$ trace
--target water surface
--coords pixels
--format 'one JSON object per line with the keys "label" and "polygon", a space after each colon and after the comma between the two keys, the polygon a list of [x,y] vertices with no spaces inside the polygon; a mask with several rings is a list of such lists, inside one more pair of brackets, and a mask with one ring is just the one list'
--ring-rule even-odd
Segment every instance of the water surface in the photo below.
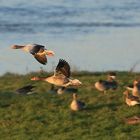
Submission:
{"label": "water surface", "polygon": [[140,48],[139,46],[140,42],[140,1],[138,0],[90,0],[70,0],[72,1],[64,0],[34,0],[33,2],[16,0],[6,1],[2,0],[0,6],[0,44],[1,48],[0,63],[1,64],[0,75],[8,71],[22,73],[39,70],[42,65],[35,61],[32,56],[19,50],[11,50],[10,47],[13,44],[21,44],[36,43],[46,45],[47,48],[55,51],[55,57],[48,58],[48,65],[43,66],[44,69],[48,71],[53,70],[60,58],[67,60],[71,65],[73,70],[104,71],[109,70],[128,70],[137,62],[139,63],[134,70],[139,71],[140,65],[139,67],[140,55],[139,56]]}

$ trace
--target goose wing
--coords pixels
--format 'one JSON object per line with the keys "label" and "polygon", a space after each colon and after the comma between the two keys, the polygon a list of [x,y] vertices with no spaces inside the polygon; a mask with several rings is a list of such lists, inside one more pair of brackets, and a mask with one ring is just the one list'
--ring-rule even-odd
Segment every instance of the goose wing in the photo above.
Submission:
{"label": "goose wing", "polygon": [[99,83],[103,85],[106,89],[109,89],[109,85],[110,86],[108,81],[103,80],[99,80]]}
{"label": "goose wing", "polygon": [[60,59],[59,58],[59,62],[55,70],[56,74],[61,74],[69,78],[71,74],[70,70],[70,66],[69,66],[68,62],[64,61],[66,60]]}
{"label": "goose wing", "polygon": [[130,94],[128,98],[132,101],[135,101],[140,102],[139,97],[131,95]]}
{"label": "goose wing", "polygon": [[81,101],[78,101],[79,106],[83,108],[84,106],[85,108],[85,103]]}
{"label": "goose wing", "polygon": [[113,90],[117,89],[118,85],[116,81],[113,81],[109,82],[108,80],[108,84],[110,89],[115,89]]}
{"label": "goose wing", "polygon": [[34,55],[35,54],[43,52],[45,48],[43,45],[33,44],[31,49],[30,52],[30,53]]}
{"label": "goose wing", "polygon": [[36,60],[40,63],[44,65],[46,65],[47,61],[47,58],[45,54],[37,53],[33,55]]}

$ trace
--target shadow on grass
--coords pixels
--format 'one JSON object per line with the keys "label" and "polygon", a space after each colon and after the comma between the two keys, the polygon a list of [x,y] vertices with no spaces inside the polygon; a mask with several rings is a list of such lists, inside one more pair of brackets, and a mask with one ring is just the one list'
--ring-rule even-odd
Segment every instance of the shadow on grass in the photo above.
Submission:
{"label": "shadow on grass", "polygon": [[86,106],[88,107],[84,110],[91,111],[98,110],[106,107],[113,111],[117,111],[118,107],[120,104],[118,103],[108,103],[104,104],[100,104],[92,105]]}
{"label": "shadow on grass", "polygon": [[10,106],[11,104],[11,100],[14,98],[15,94],[11,92],[0,92],[0,108],[6,108]]}

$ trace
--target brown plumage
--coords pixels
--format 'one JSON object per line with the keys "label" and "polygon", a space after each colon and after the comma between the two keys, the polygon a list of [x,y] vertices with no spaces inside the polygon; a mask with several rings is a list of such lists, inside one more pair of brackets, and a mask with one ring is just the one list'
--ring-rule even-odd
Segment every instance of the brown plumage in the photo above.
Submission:
{"label": "brown plumage", "polygon": [[128,106],[134,106],[138,104],[140,104],[140,100],[139,97],[131,95],[127,89],[125,92],[122,93],[125,95],[125,101]]}
{"label": "brown plumage", "polygon": [[140,99],[140,82],[138,80],[134,80],[133,82],[133,86],[132,93],[133,95],[139,97]]}
{"label": "brown plumage", "polygon": [[73,93],[73,99],[70,105],[71,110],[76,111],[82,110],[85,106],[85,103],[78,100],[77,99],[77,94],[75,93]]}
{"label": "brown plumage", "polygon": [[119,84],[115,81],[116,77],[116,73],[112,72],[108,74],[107,79],[108,80],[100,80],[95,83],[95,88],[100,91],[106,92],[107,90],[112,89],[114,90],[117,89],[118,85]]}
{"label": "brown plumage", "polygon": [[60,59],[59,58],[59,62],[56,68],[55,72],[58,74],[62,74],[68,78],[69,78],[71,74],[70,70],[70,66],[69,66],[68,62],[64,61],[66,60]]}
{"label": "brown plumage", "polygon": [[134,117],[126,118],[125,117],[124,122],[131,125],[135,124],[139,124],[140,122],[140,116],[132,116]]}
{"label": "brown plumage", "polygon": [[34,77],[30,79],[33,80],[40,80],[48,82],[51,84],[53,84],[57,86],[63,87],[74,86],[78,86],[82,84],[78,79],[72,79],[74,80],[70,79],[71,72],[70,74],[70,68],[69,64],[65,61],[66,60],[60,59],[58,64],[53,75],[49,77],[44,78]]}
{"label": "brown plumage", "polygon": [[50,50],[47,50],[45,47],[45,46],[37,44],[29,44],[25,45],[14,45],[10,47],[13,49],[21,49],[26,52],[28,52],[33,55],[36,60],[40,63],[44,65],[47,63],[47,59],[46,55],[50,56],[54,56],[54,52]]}

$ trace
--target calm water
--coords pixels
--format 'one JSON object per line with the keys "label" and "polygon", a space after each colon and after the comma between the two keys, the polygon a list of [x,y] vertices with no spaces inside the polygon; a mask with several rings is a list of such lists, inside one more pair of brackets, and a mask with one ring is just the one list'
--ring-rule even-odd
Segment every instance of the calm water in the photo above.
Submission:
{"label": "calm water", "polygon": [[138,63],[135,69],[136,71],[140,71],[140,1],[138,0],[68,0],[36,0],[29,2],[29,0],[11,0],[8,2],[4,0],[1,0],[0,9],[0,53],[0,66],[1,64],[0,75],[8,71],[12,72],[25,73],[31,71],[39,70],[42,65],[35,61],[32,56],[19,50],[11,50],[9,47],[13,44],[19,44],[36,43],[46,45],[48,49],[55,50],[56,56],[48,59],[48,65],[42,67],[50,72],[57,64],[60,57],[70,62],[73,70],[103,71],[108,70],[129,70],[137,61]]}

